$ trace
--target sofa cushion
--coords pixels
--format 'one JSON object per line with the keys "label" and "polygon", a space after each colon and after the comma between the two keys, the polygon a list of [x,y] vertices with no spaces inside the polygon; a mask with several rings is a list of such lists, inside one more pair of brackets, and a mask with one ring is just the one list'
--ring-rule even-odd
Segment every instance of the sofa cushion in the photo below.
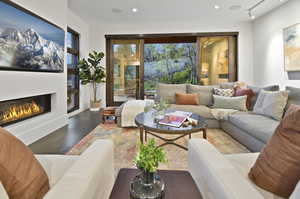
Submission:
{"label": "sofa cushion", "polygon": [[284,197],[288,197],[291,195],[300,179],[300,118],[300,106],[292,105],[288,110],[285,117],[282,120],[276,131],[266,146],[261,152],[256,162],[249,172],[249,177],[256,185],[277,195]]}
{"label": "sofa cushion", "polygon": [[288,92],[286,91],[273,91],[275,92],[269,91],[263,91],[265,90],[261,91],[259,95],[256,103],[253,110],[254,113],[264,115],[270,117],[277,120],[281,120],[287,103],[288,97]]}
{"label": "sofa cushion", "polygon": [[235,86],[237,82],[224,82],[226,83],[221,83],[220,86],[220,88],[225,89],[233,89]]}
{"label": "sofa cushion", "polygon": [[289,92],[289,96],[287,104],[286,111],[290,106],[291,104],[300,105],[300,88],[292,87],[287,86],[286,88],[286,92],[287,91]]}
{"label": "sofa cushion", "polygon": [[187,87],[187,92],[190,93],[195,93],[199,94],[199,101],[200,105],[212,106],[213,104],[213,92],[214,88],[218,88],[220,87],[216,85],[214,86],[206,86],[194,85],[188,84]]}
{"label": "sofa cushion", "polygon": [[206,106],[200,105],[181,105],[171,104],[170,109],[175,109],[177,110],[191,112],[199,115],[205,118],[210,119],[214,119],[213,115],[211,113],[211,109]]}
{"label": "sofa cushion", "polygon": [[167,102],[167,103],[174,104],[175,102],[175,93],[186,93],[187,88],[186,84],[168,84],[158,83],[157,86],[156,90],[159,100],[163,100]]}
{"label": "sofa cushion", "polygon": [[42,199],[49,190],[49,181],[46,172],[34,156],[31,150],[24,144],[14,136],[5,130],[0,127],[0,180],[8,194],[9,198],[16,199]]}
{"label": "sofa cushion", "polygon": [[265,143],[270,139],[278,125],[279,125],[279,122],[273,119],[261,115],[257,115],[252,113],[238,113],[229,116],[229,121],[237,127],[258,139],[259,140]]}
{"label": "sofa cushion", "polygon": [[248,153],[244,154],[239,154],[229,155],[225,155],[226,159],[228,159],[231,163],[236,169],[239,173],[241,175],[248,181],[250,182],[252,186],[256,189],[263,195],[265,199],[283,199],[283,198],[265,190],[255,185],[248,177],[248,173],[251,168],[254,164],[259,154],[260,153]]}
{"label": "sofa cushion", "polygon": [[181,105],[199,105],[199,98],[198,94],[194,93],[194,94],[176,93],[175,96],[176,100],[176,104]]}
{"label": "sofa cushion", "polygon": [[0,183],[0,198],[3,199],[9,199],[6,191],[3,186],[1,182]]}
{"label": "sofa cushion", "polygon": [[248,85],[247,87],[253,90],[253,91],[255,95],[256,96],[252,97],[251,102],[251,106],[250,110],[254,110],[253,109],[257,100],[259,94],[261,90],[270,91],[279,91],[279,86],[277,85],[273,85],[265,87],[261,87],[253,86]]}
{"label": "sofa cushion", "polygon": [[52,188],[63,176],[72,165],[78,160],[79,156],[75,156],[67,155],[69,156],[63,155],[37,155],[35,156],[45,170],[49,179],[50,187]]}

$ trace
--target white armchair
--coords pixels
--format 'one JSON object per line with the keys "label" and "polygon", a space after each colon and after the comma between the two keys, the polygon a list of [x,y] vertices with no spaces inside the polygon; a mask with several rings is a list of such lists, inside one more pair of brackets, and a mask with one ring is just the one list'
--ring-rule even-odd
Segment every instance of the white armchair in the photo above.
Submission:
{"label": "white armchair", "polygon": [[44,199],[108,199],[114,183],[113,147],[112,141],[104,140],[100,140],[93,143],[82,155],[78,156],[54,155],[38,155],[36,156],[44,168],[50,180],[50,191],[45,195]]}
{"label": "white armchair", "polygon": [[[248,172],[255,162],[259,154],[255,153],[230,155],[223,155],[207,141],[203,139],[193,139],[189,141],[188,162],[189,170],[199,189],[204,199],[277,199],[281,198],[256,186],[248,178]],[[299,184],[290,199],[300,198],[300,182]]]}

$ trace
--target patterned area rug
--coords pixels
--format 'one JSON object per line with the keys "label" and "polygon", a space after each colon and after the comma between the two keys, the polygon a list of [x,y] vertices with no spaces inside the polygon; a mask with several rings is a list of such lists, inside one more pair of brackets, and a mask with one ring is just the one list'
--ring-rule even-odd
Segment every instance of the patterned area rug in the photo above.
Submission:
{"label": "patterned area rug", "polygon": [[[137,144],[139,141],[139,130],[136,128],[120,128],[116,126],[116,124],[107,123],[105,124],[101,124],[97,127],[70,150],[67,154],[70,155],[79,155],[91,145],[95,140],[100,139],[109,139],[113,141],[114,145],[114,154],[115,168],[117,172],[121,168],[130,168],[134,167],[133,160],[135,155],[137,151]],[[247,149],[232,138],[220,129],[208,129],[207,133],[208,141],[214,145],[221,153],[228,154],[241,153],[245,153],[249,152]],[[172,145],[164,146],[167,156],[168,161],[166,164],[160,165],[160,169],[183,170],[187,170],[187,151],[184,150]],[[177,143],[183,145],[187,146],[188,140],[188,136],[177,141]],[[202,133],[193,134],[193,138],[202,138]],[[157,144],[161,144],[163,142],[157,139],[156,140]],[[150,134],[148,138],[152,138]]]}

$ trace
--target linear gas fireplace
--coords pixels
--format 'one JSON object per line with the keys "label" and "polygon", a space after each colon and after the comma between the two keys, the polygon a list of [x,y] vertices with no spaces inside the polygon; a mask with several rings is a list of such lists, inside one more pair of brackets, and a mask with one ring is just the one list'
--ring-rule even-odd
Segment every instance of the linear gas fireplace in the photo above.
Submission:
{"label": "linear gas fireplace", "polygon": [[39,115],[44,114],[51,111],[51,94],[46,94],[48,95],[43,95],[24,98],[11,100],[3,101],[0,102],[0,126],[5,126],[25,120]]}

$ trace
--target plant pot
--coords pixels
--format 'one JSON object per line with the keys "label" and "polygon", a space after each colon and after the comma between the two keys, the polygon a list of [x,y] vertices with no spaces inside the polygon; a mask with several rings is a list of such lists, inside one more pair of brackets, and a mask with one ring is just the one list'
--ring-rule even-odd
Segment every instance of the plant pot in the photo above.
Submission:
{"label": "plant pot", "polygon": [[90,111],[99,111],[101,106],[101,100],[96,100],[98,101],[91,100],[90,103]]}
{"label": "plant pot", "polygon": [[142,180],[145,185],[150,185],[154,183],[154,177],[155,173],[154,172],[150,172],[143,170],[142,175]]}
{"label": "plant pot", "polygon": [[131,182],[130,191],[130,195],[132,199],[162,199],[164,196],[165,184],[163,180],[155,173],[142,170],[141,174],[136,176]]}

